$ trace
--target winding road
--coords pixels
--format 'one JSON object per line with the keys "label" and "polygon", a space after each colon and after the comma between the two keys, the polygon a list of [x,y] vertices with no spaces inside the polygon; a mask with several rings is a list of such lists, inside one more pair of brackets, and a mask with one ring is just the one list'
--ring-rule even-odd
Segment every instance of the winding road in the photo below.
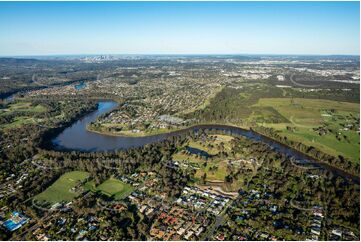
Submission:
{"label": "winding road", "polygon": [[290,80],[294,85],[302,87],[319,87],[320,85],[321,84],[313,85],[303,84],[296,82],[293,78],[295,74],[291,74],[290,79]]}

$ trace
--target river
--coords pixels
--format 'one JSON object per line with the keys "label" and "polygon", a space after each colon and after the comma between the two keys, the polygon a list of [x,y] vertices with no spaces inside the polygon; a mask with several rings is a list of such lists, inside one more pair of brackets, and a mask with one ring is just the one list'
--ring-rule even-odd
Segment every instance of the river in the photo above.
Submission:
{"label": "river", "polygon": [[226,132],[234,136],[242,136],[255,141],[265,143],[277,151],[285,154],[290,157],[294,158],[299,163],[303,163],[318,168],[330,170],[339,174],[359,181],[359,177],[351,175],[341,170],[324,163],[321,163],[306,155],[294,149],[255,132],[251,130],[247,130],[233,126],[221,125],[199,125],[173,132],[149,136],[143,137],[112,136],[88,131],[86,128],[89,123],[93,121],[102,114],[109,112],[119,105],[113,101],[100,101],[98,104],[98,109],[72,124],[52,140],[52,144],[56,150],[73,150],[89,152],[102,151],[112,151],[120,149],[127,149],[135,147],[140,147],[152,143],[162,141],[170,137],[186,133],[190,131],[196,132],[202,129],[212,129],[218,131]]}

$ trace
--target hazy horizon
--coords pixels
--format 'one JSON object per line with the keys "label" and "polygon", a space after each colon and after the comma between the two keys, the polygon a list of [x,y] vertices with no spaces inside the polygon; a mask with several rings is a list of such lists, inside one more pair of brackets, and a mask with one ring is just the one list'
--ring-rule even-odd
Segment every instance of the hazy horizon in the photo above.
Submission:
{"label": "hazy horizon", "polygon": [[105,55],[270,55],[360,55],[360,25],[359,2],[0,2],[0,31],[4,33],[0,41],[0,56]]}
{"label": "hazy horizon", "polygon": [[200,56],[246,56],[279,57],[293,57],[291,56],[300,57],[313,57],[311,56],[320,57],[324,56],[326,57],[331,56],[340,57],[345,56],[356,57],[360,57],[360,54],[273,54],[261,53],[257,54],[249,53],[188,53],[180,54],[170,53],[166,53],[156,54],[158,53],[151,54],[147,54],[137,53],[131,54],[123,53],[125,54],[111,53],[99,53],[87,54],[80,53],[78,54],[43,54],[37,55],[33,54],[25,55],[0,55],[0,58],[15,58],[48,57],[70,57],[103,56],[125,56],[123,57],[132,56],[191,56],[195,57]]}

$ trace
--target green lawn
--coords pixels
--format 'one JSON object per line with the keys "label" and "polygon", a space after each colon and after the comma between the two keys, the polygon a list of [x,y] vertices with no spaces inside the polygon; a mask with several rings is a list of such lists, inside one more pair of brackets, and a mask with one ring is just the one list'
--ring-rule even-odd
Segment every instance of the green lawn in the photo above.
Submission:
{"label": "green lawn", "polygon": [[109,179],[105,181],[96,188],[96,190],[101,192],[106,195],[110,196],[114,196],[115,199],[121,199],[127,196],[133,191],[133,187],[117,179],[113,178],[109,178]]}
{"label": "green lawn", "polygon": [[[290,139],[315,147],[327,153],[335,156],[342,155],[358,163],[360,158],[359,153],[359,143],[360,139],[358,134],[354,131],[343,131],[340,123],[345,122],[346,116],[351,114],[359,118],[359,104],[326,100],[315,99],[289,98],[261,98],[255,107],[272,107],[290,122],[281,123],[263,122],[259,124],[267,127],[271,127],[279,131]],[[312,129],[326,124],[328,129],[332,129],[334,133],[330,133],[321,136]],[[350,141],[336,139],[336,133],[347,136]],[[334,114],[330,115],[326,114],[325,110],[331,110],[335,110]],[[293,131],[287,130],[286,126],[291,126],[297,128]]]}
{"label": "green lawn", "polygon": [[72,201],[75,197],[79,195],[77,192],[74,192],[70,190],[77,185],[80,182],[84,180],[89,177],[89,173],[87,172],[77,171],[73,171],[64,174],[54,183],[43,192],[34,197],[35,200],[42,201],[46,201],[52,204],[63,201],[67,202]]}

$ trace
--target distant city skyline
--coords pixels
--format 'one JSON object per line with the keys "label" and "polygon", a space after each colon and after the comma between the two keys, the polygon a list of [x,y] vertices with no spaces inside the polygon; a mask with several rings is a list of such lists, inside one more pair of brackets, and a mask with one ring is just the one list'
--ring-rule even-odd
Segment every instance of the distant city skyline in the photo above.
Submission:
{"label": "distant city skyline", "polygon": [[283,55],[360,55],[360,2],[0,2],[0,56],[80,55],[119,54],[127,55],[188,54],[202,55],[206,54]]}

